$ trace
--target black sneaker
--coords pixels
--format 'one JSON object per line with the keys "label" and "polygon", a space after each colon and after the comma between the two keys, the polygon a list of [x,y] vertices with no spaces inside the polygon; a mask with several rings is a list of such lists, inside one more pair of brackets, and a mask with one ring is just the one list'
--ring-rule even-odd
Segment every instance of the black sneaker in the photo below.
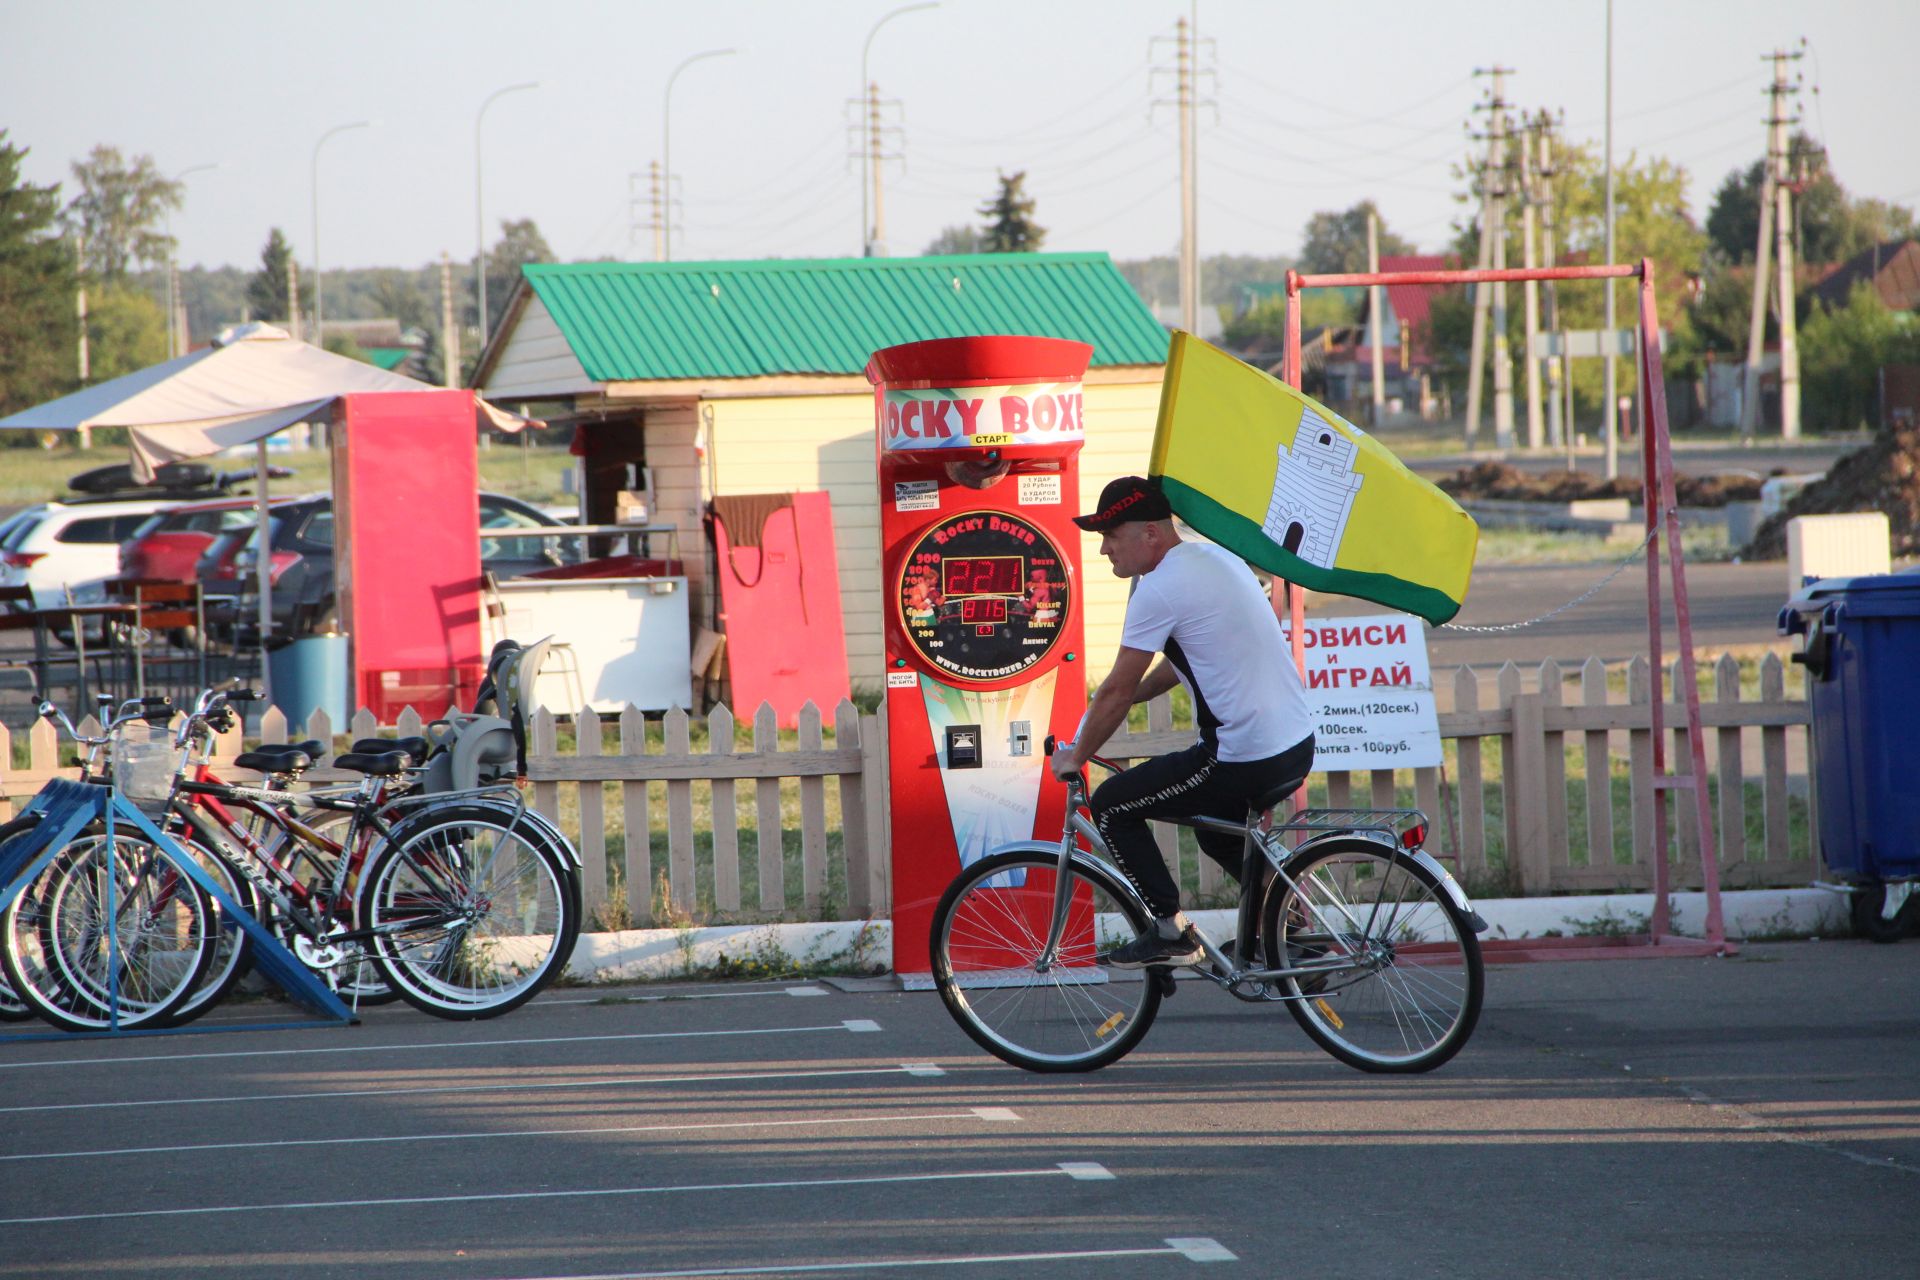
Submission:
{"label": "black sneaker", "polygon": [[1155,966],[1182,966],[1203,963],[1205,955],[1190,927],[1173,939],[1163,938],[1153,929],[1099,957],[1100,962],[1113,968],[1134,969]]}

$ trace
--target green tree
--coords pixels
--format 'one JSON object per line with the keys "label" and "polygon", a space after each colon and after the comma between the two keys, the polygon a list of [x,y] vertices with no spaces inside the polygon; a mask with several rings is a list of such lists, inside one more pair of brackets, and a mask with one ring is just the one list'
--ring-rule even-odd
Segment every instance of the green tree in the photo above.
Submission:
{"label": "green tree", "polygon": [[[1795,199],[1795,247],[1798,260],[1812,264],[1839,263],[1884,241],[1908,238],[1916,232],[1913,210],[1876,199],[1854,200],[1831,171],[1825,151],[1803,134],[1795,134],[1789,145],[1791,166],[1805,180]],[[1764,183],[1765,159],[1728,173],[1715,193],[1705,224],[1714,249],[1729,263],[1745,263],[1754,259],[1760,218],[1759,202]]]}
{"label": "green tree", "polygon": [[166,360],[166,326],[162,306],[145,292],[124,284],[103,284],[90,287],[88,301],[89,379],[97,384]]}
{"label": "green tree", "polygon": [[1878,378],[1883,364],[1920,362],[1920,318],[1891,312],[1869,281],[1858,281],[1844,307],[1833,309],[1815,302],[1799,332],[1804,416],[1814,429],[1842,431],[1868,426],[1884,429],[1887,424],[1879,421]]}
{"label": "green tree", "polygon": [[[1368,262],[1368,220],[1370,215],[1378,217],[1377,207],[1372,200],[1364,200],[1343,211],[1320,211],[1311,216],[1304,230],[1299,268],[1304,274],[1365,272]],[[1416,247],[1388,229],[1384,218],[1379,218],[1378,249],[1382,256],[1412,254]]]}
{"label": "green tree", "polygon": [[945,227],[922,251],[924,256],[941,256],[980,253],[981,232],[968,224]]}
{"label": "green tree", "polygon": [[291,318],[290,296],[292,251],[281,230],[274,226],[261,253],[261,268],[249,279],[246,295],[247,306],[255,319],[285,321]]}
{"label": "green tree", "polygon": [[1035,252],[1042,247],[1047,231],[1034,222],[1035,200],[1023,192],[1026,174],[1024,170],[1010,174],[998,174],[999,190],[995,196],[979,208],[978,212],[986,220],[979,246],[981,252],[998,253]]}
{"label": "green tree", "polygon": [[[58,237],[59,185],[40,187],[22,181],[21,164],[29,149],[12,146],[4,129],[0,129],[0,416],[58,397],[71,388],[76,371],[75,266],[71,247]],[[0,432],[11,443],[27,443],[31,432]]]}
{"label": "green tree", "polygon": [[[1640,159],[1631,154],[1615,167],[1615,261],[1629,265],[1644,257],[1653,261],[1658,322],[1669,333],[1669,366],[1693,349],[1690,307],[1692,274],[1698,273],[1708,240],[1694,220],[1686,199],[1687,170],[1660,156]],[[1554,182],[1557,261],[1605,262],[1605,172],[1597,147],[1588,142],[1561,147]],[[1465,386],[1470,346],[1471,304],[1465,295],[1431,318],[1431,333],[1444,367],[1460,371],[1457,386]],[[1556,287],[1559,321],[1567,329],[1597,329],[1604,326],[1604,284],[1596,282],[1563,282]],[[1571,362],[1577,411],[1596,413],[1602,391],[1603,361],[1588,359]],[[1637,328],[1638,297],[1631,279],[1615,283],[1620,328]],[[1523,349],[1523,313],[1513,285],[1509,291],[1509,346],[1516,353]],[[1477,261],[1478,227],[1470,222],[1462,226],[1453,247],[1463,262]],[[1632,390],[1633,360],[1617,361],[1617,395]],[[1518,260],[1518,213],[1510,204],[1509,266]],[[1471,182],[1459,201],[1477,202]],[[1522,376],[1516,367],[1515,386]]]}
{"label": "green tree", "polygon": [[531,263],[550,263],[556,259],[533,219],[501,220],[502,238],[489,250],[487,265],[488,318],[483,338],[497,326],[522,276],[522,267]]}
{"label": "green tree", "polygon": [[182,206],[183,184],[163,177],[149,155],[124,158],[118,148],[99,144],[84,161],[73,162],[71,169],[79,190],[63,214],[67,229],[83,238],[84,267],[95,279],[117,284],[134,266],[162,266],[169,260],[175,241],[159,229],[167,213]]}
{"label": "green tree", "polygon": [[372,303],[379,315],[394,318],[404,330],[429,328],[433,322],[432,309],[427,297],[415,279],[406,272],[397,269],[387,268],[378,270],[371,291]]}

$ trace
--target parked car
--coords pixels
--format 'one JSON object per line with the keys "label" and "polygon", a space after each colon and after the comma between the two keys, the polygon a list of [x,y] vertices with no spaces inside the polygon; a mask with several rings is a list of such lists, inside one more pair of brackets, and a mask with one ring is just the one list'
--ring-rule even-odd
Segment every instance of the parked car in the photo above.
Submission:
{"label": "parked car", "polygon": [[[189,582],[196,581],[198,561],[221,534],[236,530],[243,534],[257,525],[257,505],[252,498],[225,498],[211,501],[182,503],[150,516],[120,548],[120,577]],[[270,506],[284,505],[288,498],[270,499]]]}
{"label": "parked car", "polygon": [[[334,578],[335,525],[330,495],[290,500],[269,510],[269,581],[271,588],[271,624],[276,638],[298,638],[338,626]],[[251,595],[260,550],[258,528],[251,526],[220,533],[201,556],[196,568],[206,598],[235,600],[232,610],[210,612],[210,628],[216,639],[228,638],[236,625],[243,637],[253,619],[245,598]],[[503,579],[577,562],[578,539],[504,537],[481,539],[482,567]],[[509,496],[483,492],[478,496],[481,529],[558,528],[564,525],[535,507]]]}
{"label": "parked car", "polygon": [[0,585],[30,587],[36,608],[63,603],[68,593],[93,586],[119,573],[119,547],[155,513],[173,505],[169,500],[146,498],[142,499],[44,503],[27,509],[10,521],[0,548]]}

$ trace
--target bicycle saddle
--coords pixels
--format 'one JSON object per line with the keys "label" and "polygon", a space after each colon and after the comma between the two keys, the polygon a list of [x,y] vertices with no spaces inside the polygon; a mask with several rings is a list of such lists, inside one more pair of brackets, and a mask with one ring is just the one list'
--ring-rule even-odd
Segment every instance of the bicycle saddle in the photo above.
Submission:
{"label": "bicycle saddle", "polygon": [[1304,777],[1289,780],[1249,799],[1247,805],[1250,812],[1263,812],[1281,805],[1297,791],[1304,782]]}
{"label": "bicycle saddle", "polygon": [[409,758],[404,750],[390,750],[382,752],[350,752],[337,757],[334,763],[339,768],[379,777],[397,776],[407,769]]}
{"label": "bicycle saddle", "polygon": [[235,760],[236,767],[269,774],[286,773],[297,773],[308,768],[325,753],[324,745],[319,740],[307,740],[300,743],[265,745],[253,751],[241,753]]}
{"label": "bicycle saddle", "polygon": [[431,746],[425,737],[411,736],[391,740],[375,738],[357,740],[352,744],[351,752],[361,754],[381,754],[396,750],[405,752],[414,765],[424,764]]}

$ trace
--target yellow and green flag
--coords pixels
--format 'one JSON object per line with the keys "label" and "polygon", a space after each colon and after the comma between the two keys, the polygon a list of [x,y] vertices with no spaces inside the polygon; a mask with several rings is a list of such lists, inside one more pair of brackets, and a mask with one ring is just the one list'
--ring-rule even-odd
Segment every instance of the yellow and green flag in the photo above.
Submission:
{"label": "yellow and green flag", "polygon": [[1150,465],[1175,512],[1196,531],[1270,573],[1313,590],[1362,598],[1442,623],[1458,612],[1468,590],[1478,537],[1477,524],[1454,500],[1407,469],[1387,448],[1336,414],[1273,377],[1188,334],[1175,331],[1170,348]]}

